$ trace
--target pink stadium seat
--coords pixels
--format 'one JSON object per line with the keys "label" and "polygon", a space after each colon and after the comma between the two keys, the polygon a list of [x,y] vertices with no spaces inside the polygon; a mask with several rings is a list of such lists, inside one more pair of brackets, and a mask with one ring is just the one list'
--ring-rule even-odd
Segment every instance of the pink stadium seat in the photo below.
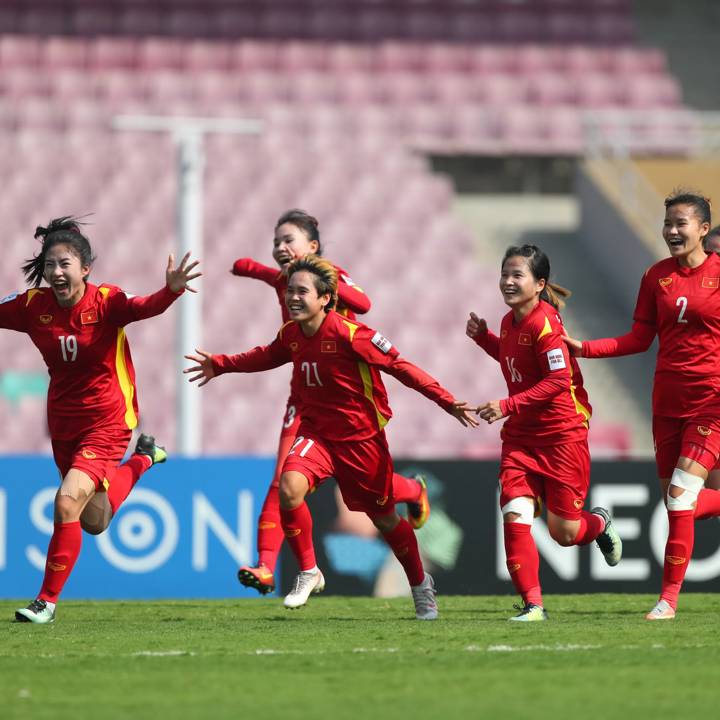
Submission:
{"label": "pink stadium seat", "polygon": [[138,42],[131,38],[104,38],[100,37],[90,43],[88,63],[89,67],[101,70],[134,68],[137,63]]}
{"label": "pink stadium seat", "polygon": [[596,73],[609,72],[614,54],[607,47],[596,47],[577,45],[566,49],[563,55],[563,65],[562,69],[572,74],[583,75],[586,73]]}
{"label": "pink stadium seat", "polygon": [[58,69],[69,68],[78,70],[82,70],[86,68],[88,59],[88,43],[83,39],[79,39],[60,37],[51,37],[46,40],[42,47],[42,64],[49,69]]}
{"label": "pink stadium seat", "polygon": [[597,107],[610,107],[618,105],[622,102],[622,82],[617,78],[611,75],[585,75],[577,85],[578,99],[579,105],[590,108]]}
{"label": "pink stadium seat", "polygon": [[517,61],[514,50],[510,48],[493,45],[479,45],[468,49],[468,59],[471,71],[483,74],[510,73],[515,72],[517,68]]}
{"label": "pink stadium seat", "polygon": [[371,46],[346,43],[333,43],[326,48],[326,59],[328,71],[341,73],[350,72],[365,72],[373,67],[375,54],[372,50]]}
{"label": "pink stadium seat", "polygon": [[666,108],[679,106],[681,102],[681,93],[678,83],[672,78],[668,76],[642,75],[626,76],[622,89],[622,97],[627,105],[640,108],[649,107]]}
{"label": "pink stadium seat", "polygon": [[96,74],[76,69],[72,70],[55,70],[47,75],[51,78],[50,91],[54,97],[71,105],[76,102],[85,99],[92,99],[96,97],[99,78]]}
{"label": "pink stadium seat", "polygon": [[610,55],[610,63],[612,71],[620,75],[638,74],[665,73],[667,69],[666,56],[660,49],[642,49],[631,47],[626,48],[619,48]]}
{"label": "pink stadium seat", "polygon": [[27,68],[38,66],[41,62],[44,42],[42,38],[35,36],[13,36],[5,35],[0,37],[0,68],[4,69],[16,67]]}
{"label": "pink stadium seat", "polygon": [[191,72],[203,73],[228,70],[230,65],[230,45],[226,43],[201,40],[195,40],[182,44],[182,67]]}
{"label": "pink stadium seat", "polygon": [[469,47],[462,45],[452,45],[445,43],[437,42],[439,43],[425,43],[419,61],[422,70],[432,73],[460,73],[470,71],[470,66]]}
{"label": "pink stadium seat", "polygon": [[279,64],[278,55],[278,45],[274,43],[265,43],[253,41],[242,41],[231,48],[231,69],[246,70],[273,70],[277,69]]}
{"label": "pink stadium seat", "polygon": [[575,82],[565,75],[558,73],[539,73],[528,78],[528,98],[531,102],[550,107],[561,105],[571,105],[577,103],[577,90]]}
{"label": "pink stadium seat", "polygon": [[50,95],[51,85],[51,79],[47,74],[31,69],[24,69],[19,68],[3,72],[0,76],[0,88],[4,96],[19,99],[23,98],[44,97]]}
{"label": "pink stadium seat", "polygon": [[176,39],[154,38],[150,38],[139,41],[137,56],[138,67],[145,71],[166,70],[176,70],[181,68],[183,63],[183,47],[181,42]]}
{"label": "pink stadium seat", "polygon": [[328,47],[325,43],[301,42],[296,42],[281,43],[278,47],[278,66],[283,70],[292,72],[303,71],[323,71],[327,69],[328,63]]}
{"label": "pink stadium seat", "polygon": [[375,67],[379,70],[391,73],[416,71],[421,67],[424,48],[421,44],[412,44],[405,42],[399,42],[387,41],[380,44],[375,55]]}

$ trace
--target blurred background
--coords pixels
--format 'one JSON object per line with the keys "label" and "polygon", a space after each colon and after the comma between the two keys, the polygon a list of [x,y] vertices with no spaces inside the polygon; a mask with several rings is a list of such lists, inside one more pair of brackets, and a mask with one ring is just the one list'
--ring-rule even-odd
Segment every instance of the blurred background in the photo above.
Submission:
{"label": "blurred background", "polygon": [[[204,139],[202,345],[213,352],[238,352],[271,341],[280,323],[275,293],[263,284],[228,274],[234,260],[247,255],[270,265],[274,221],[286,209],[299,206],[318,217],[326,256],[344,267],[374,302],[364,321],[389,337],[405,356],[425,368],[458,396],[476,403],[506,395],[499,368],[463,335],[470,309],[497,328],[504,309],[497,287],[500,259],[508,244],[535,242],[550,254],[555,280],[575,291],[564,316],[570,333],[580,338],[613,334],[628,329],[641,272],[665,253],[660,234],[664,197],[676,185],[689,185],[720,198],[717,36],[720,7],[711,0],[678,4],[663,0],[1,0],[0,5],[0,212],[3,222],[0,292],[4,295],[25,287],[19,265],[37,251],[34,228],[59,215],[91,213],[87,230],[97,255],[92,281],[113,283],[134,294],[154,292],[164,281],[164,264],[177,239],[178,143],[172,133],[116,130],[112,118],[122,115],[260,119],[260,134],[206,133]],[[289,379],[288,367],[268,373],[227,378],[203,390],[201,454],[274,455]],[[594,458],[642,458],[652,456],[649,422],[652,355],[582,365],[594,412],[590,438]],[[49,453],[45,414],[46,369],[28,339],[7,331],[0,334],[0,453]],[[389,425],[390,446],[398,457],[492,459],[499,453],[498,426],[467,432],[418,395],[387,379],[396,420]],[[177,450],[177,356],[177,312],[128,328],[137,373],[142,427]]]}

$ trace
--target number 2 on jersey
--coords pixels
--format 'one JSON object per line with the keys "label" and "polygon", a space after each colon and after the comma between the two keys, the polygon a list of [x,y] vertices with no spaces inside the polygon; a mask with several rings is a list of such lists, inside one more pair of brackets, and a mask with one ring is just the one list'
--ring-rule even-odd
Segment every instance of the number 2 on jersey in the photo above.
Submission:
{"label": "number 2 on jersey", "polygon": [[66,362],[72,362],[76,360],[77,354],[77,338],[73,335],[66,336],[59,336],[59,340],[63,359]]}
{"label": "number 2 on jersey", "polygon": [[681,308],[677,319],[677,323],[683,323],[687,324],[688,320],[684,318],[685,313],[687,309],[688,303],[688,299],[684,296],[677,297],[676,306]]}

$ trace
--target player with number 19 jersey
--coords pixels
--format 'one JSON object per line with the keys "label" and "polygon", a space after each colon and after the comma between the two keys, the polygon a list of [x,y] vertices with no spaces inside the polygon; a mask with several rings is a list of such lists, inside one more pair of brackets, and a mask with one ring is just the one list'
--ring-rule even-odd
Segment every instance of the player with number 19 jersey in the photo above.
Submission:
{"label": "player with number 19 jersey", "polygon": [[580,369],[575,359],[570,357],[562,337],[564,333],[560,314],[548,303],[540,299],[536,307],[519,323],[515,322],[512,311],[503,316],[499,338],[489,331],[476,337],[474,341],[499,362],[509,391],[509,397],[500,401],[502,412],[509,417],[502,429],[502,441],[532,446],[550,445],[586,440],[591,409]]}
{"label": "player with number 19 jersey", "polygon": [[85,293],[78,303],[70,307],[60,306],[51,288],[33,288],[0,301],[0,327],[26,333],[40,351],[47,366],[50,377],[47,406],[49,432],[53,441],[74,439],[97,428],[113,426],[130,430],[138,424],[138,407],[133,364],[124,328],[128,323],[161,314],[183,293],[174,293],[167,286],[148,297],[137,297],[125,294],[119,287],[104,284],[97,286],[87,282]]}

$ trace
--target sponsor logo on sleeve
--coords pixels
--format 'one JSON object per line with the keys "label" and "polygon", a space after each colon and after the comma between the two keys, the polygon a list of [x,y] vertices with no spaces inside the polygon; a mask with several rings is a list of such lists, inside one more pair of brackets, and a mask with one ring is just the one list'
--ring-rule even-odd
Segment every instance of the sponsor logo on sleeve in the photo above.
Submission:
{"label": "sponsor logo on sleeve", "polygon": [[672,283],[673,279],[672,277],[668,277],[664,278],[659,278],[659,283],[662,287],[666,287],[670,285]]}
{"label": "sponsor logo on sleeve", "polygon": [[320,349],[321,353],[336,353],[337,349],[335,341],[321,341]]}
{"label": "sponsor logo on sleeve", "polygon": [[530,333],[520,333],[518,337],[518,345],[532,346],[532,339]]}
{"label": "sponsor logo on sleeve", "polygon": [[566,366],[565,360],[561,349],[558,348],[547,351],[547,355],[549,366],[550,371],[554,371],[565,368]]}
{"label": "sponsor logo on sleeve", "polygon": [[14,300],[18,295],[17,291],[9,294],[1,299],[0,300],[0,304],[2,304]]}
{"label": "sponsor logo on sleeve", "polygon": [[96,309],[89,309],[91,310],[81,311],[80,316],[81,324],[83,325],[94,324],[98,323],[98,314]]}
{"label": "sponsor logo on sleeve", "polygon": [[392,347],[392,343],[378,332],[376,332],[371,341],[379,350],[385,354],[389,352]]}
{"label": "sponsor logo on sleeve", "polygon": [[720,278],[716,277],[702,277],[701,287],[704,288],[713,289],[717,289],[720,285]]}

